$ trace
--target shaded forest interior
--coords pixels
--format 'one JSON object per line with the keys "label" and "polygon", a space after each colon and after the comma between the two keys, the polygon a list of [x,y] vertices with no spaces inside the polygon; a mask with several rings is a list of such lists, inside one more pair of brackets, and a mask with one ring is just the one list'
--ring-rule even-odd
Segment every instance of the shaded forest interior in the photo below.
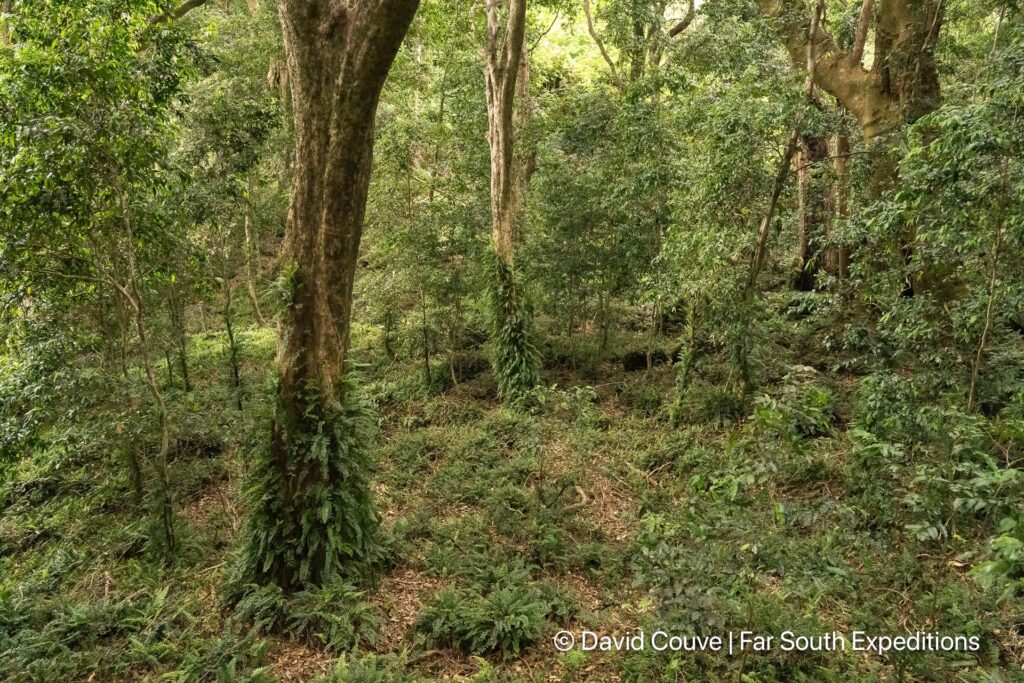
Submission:
{"label": "shaded forest interior", "polygon": [[[1020,681],[1024,646],[1024,156],[1024,14],[1008,0],[250,0],[0,0],[0,679],[15,681],[565,681],[958,681]],[[972,649],[783,652],[559,651],[556,633],[619,635],[662,630],[677,634],[941,634],[975,639]]]}

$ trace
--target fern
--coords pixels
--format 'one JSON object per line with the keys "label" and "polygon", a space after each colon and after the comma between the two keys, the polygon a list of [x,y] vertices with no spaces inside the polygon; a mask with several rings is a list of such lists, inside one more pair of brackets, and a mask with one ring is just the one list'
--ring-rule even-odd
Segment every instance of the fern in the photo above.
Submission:
{"label": "fern", "polygon": [[238,560],[229,583],[229,598],[238,599],[247,584],[277,583],[288,592],[310,585],[325,585],[336,579],[354,578],[373,579],[382,554],[375,537],[380,522],[370,494],[371,445],[375,427],[372,407],[348,375],[342,381],[343,402],[324,407],[311,387],[305,404],[310,407],[298,424],[281,424],[282,439],[291,446],[286,464],[278,463],[269,449],[258,453],[247,493],[250,511]]}
{"label": "fern", "polygon": [[532,311],[519,292],[513,267],[506,263],[492,250],[489,255],[495,283],[488,291],[488,298],[492,312],[493,340],[492,368],[498,385],[499,396],[510,405],[521,405],[539,383],[540,354],[534,342]]}
{"label": "fern", "polygon": [[472,588],[460,591],[450,587],[443,589],[424,609],[417,622],[417,629],[433,646],[454,647],[472,654],[499,652],[505,657],[517,656],[524,647],[540,639],[551,613],[563,611],[564,607],[560,600],[553,600],[534,582],[530,581],[527,573],[520,567],[499,567],[491,572]]}
{"label": "fern", "polygon": [[295,594],[288,603],[287,628],[291,632],[319,642],[329,651],[340,652],[359,647],[364,642],[371,644],[376,642],[381,619],[372,610],[372,606],[362,599],[362,593],[351,584],[339,581],[333,581],[325,586],[311,588]]}

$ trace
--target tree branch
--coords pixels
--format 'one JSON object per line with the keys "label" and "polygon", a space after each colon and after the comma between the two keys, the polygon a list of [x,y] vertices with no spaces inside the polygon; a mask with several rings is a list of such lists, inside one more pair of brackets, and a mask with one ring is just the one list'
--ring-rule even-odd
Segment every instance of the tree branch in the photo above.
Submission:
{"label": "tree branch", "polygon": [[[791,128],[785,150],[777,170],[768,206],[760,224],[751,259],[745,291],[745,296],[750,296],[754,291],[758,275],[762,266],[771,224],[799,141],[804,108],[802,107],[798,112]],[[806,50],[806,60],[807,72],[803,92],[810,105],[814,92],[814,75],[817,65],[816,40],[825,6],[824,0],[817,0],[812,16]]]}
{"label": "tree branch", "polygon": [[859,65],[861,64],[867,36],[871,21],[873,12],[873,0],[863,0],[856,31],[854,43],[849,56],[850,60]]}
{"label": "tree branch", "polygon": [[[855,117],[866,140],[870,140],[887,128],[889,122],[899,117],[892,99],[886,95],[879,74],[868,71],[851,58],[851,53],[841,50],[828,31],[821,25],[813,32],[808,32],[805,0],[754,0],[764,16],[775,22],[785,46],[794,64],[805,64],[808,43],[814,42],[816,62],[813,74],[815,84],[835,97],[841,105]],[[880,62],[876,56],[876,66]]]}
{"label": "tree branch", "polygon": [[689,5],[687,13],[682,20],[670,29],[668,33],[669,38],[673,38],[686,30],[695,18],[695,0],[689,0]]}
{"label": "tree branch", "polygon": [[209,0],[186,0],[174,10],[167,12],[150,16],[148,21],[150,25],[155,25],[179,19],[191,11],[206,4]]}
{"label": "tree branch", "polygon": [[624,90],[624,85],[612,60],[606,50],[594,26],[590,4],[590,0],[584,0],[584,10],[587,21],[588,29],[589,33],[594,41],[606,63],[608,64],[616,87],[620,90]]}
{"label": "tree branch", "polygon": [[541,42],[552,30],[560,17],[560,9],[556,11],[555,17],[550,25],[537,39],[528,49],[527,52],[532,54],[534,50],[538,47]]}

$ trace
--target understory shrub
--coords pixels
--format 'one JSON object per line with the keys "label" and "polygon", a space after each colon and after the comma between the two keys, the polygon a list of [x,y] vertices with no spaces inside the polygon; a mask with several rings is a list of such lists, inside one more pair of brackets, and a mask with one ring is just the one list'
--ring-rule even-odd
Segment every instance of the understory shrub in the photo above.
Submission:
{"label": "understory shrub", "polygon": [[429,645],[457,648],[472,654],[500,653],[505,657],[518,656],[525,647],[539,640],[550,618],[568,614],[565,599],[546,590],[538,583],[530,580],[528,572],[522,567],[499,568],[492,576],[485,576],[468,588],[458,589],[451,587],[441,590],[424,608],[417,621],[417,629]]}

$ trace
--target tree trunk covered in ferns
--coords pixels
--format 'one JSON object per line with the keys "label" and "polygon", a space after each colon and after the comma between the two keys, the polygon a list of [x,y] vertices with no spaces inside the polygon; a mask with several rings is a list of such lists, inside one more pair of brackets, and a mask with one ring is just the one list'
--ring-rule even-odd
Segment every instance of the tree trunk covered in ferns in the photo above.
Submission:
{"label": "tree trunk covered in ferns", "polygon": [[374,555],[373,536],[379,521],[370,499],[367,445],[372,420],[344,372],[351,317],[353,282],[364,218],[372,163],[375,113],[387,74],[416,10],[419,0],[279,0],[293,109],[295,136],[293,190],[287,221],[283,260],[291,299],[281,317],[278,351],[279,376],[269,452],[257,466],[254,507],[242,579],[276,583],[288,592],[306,584],[321,584],[342,573],[363,570]]}
{"label": "tree trunk covered in ferns", "polygon": [[515,267],[515,256],[526,184],[532,163],[525,157],[516,155],[516,99],[524,100],[528,83],[528,68],[524,51],[526,0],[508,0],[506,6],[501,6],[498,0],[486,0],[487,28],[485,73],[491,172],[490,182],[494,284],[491,298],[495,346],[492,364],[502,398],[515,404],[539,381],[538,355],[533,342],[532,315],[523,297]]}

